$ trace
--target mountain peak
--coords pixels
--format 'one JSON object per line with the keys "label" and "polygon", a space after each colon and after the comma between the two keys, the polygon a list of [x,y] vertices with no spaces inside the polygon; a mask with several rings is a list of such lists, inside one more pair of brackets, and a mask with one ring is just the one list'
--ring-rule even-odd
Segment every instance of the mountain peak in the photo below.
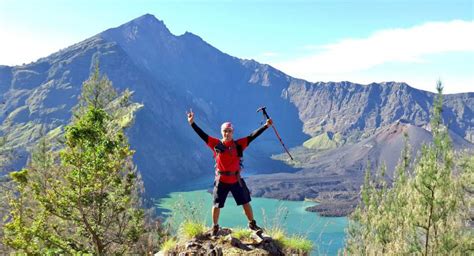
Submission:
{"label": "mountain peak", "polygon": [[124,39],[127,41],[133,41],[140,37],[149,37],[149,34],[153,34],[157,35],[161,37],[171,37],[173,36],[166,26],[162,20],[157,19],[154,15],[150,14],[145,14],[126,23],[120,26],[115,28],[109,29],[101,33],[100,35],[107,39],[113,38],[117,40]]}
{"label": "mountain peak", "polygon": [[156,18],[154,15],[150,14],[145,14],[128,22],[123,25],[125,25],[131,23],[131,24],[142,25],[157,25],[162,26],[166,28],[163,21]]}

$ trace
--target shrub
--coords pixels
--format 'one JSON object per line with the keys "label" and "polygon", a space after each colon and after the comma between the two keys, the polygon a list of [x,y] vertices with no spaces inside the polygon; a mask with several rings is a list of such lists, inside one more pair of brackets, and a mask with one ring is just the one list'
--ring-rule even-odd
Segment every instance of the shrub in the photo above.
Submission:
{"label": "shrub", "polygon": [[179,231],[180,237],[181,237],[185,239],[190,239],[201,235],[206,231],[206,227],[203,223],[194,221],[186,220],[188,221],[183,222],[180,227],[180,233]]}
{"label": "shrub", "polygon": [[161,251],[167,252],[174,249],[176,246],[177,242],[175,238],[170,238],[166,240],[162,245],[160,249],[161,249]]}
{"label": "shrub", "polygon": [[282,240],[283,249],[289,249],[301,251],[305,253],[309,253],[313,249],[313,245],[312,241],[309,240],[303,236],[299,235],[293,235],[289,237],[284,237]]}
{"label": "shrub", "polygon": [[237,228],[232,232],[232,236],[240,240],[245,239],[250,239],[251,237],[251,231],[247,229],[243,228]]}

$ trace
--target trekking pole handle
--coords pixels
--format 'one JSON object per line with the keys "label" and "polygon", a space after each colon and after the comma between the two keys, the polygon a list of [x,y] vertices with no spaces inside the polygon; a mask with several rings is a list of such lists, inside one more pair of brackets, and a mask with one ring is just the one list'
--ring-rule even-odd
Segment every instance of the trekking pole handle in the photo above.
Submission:
{"label": "trekking pole handle", "polygon": [[262,111],[264,116],[268,119],[270,119],[270,118],[266,111],[266,107],[262,107],[258,109],[257,108],[257,112],[258,112]]}

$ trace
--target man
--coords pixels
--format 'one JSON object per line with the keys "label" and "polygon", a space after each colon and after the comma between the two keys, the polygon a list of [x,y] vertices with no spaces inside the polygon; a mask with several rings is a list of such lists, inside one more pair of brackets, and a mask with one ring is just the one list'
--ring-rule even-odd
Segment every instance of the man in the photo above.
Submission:
{"label": "man", "polygon": [[249,222],[248,227],[252,230],[257,231],[262,229],[256,223],[250,203],[251,199],[249,190],[240,175],[243,152],[253,140],[265,131],[265,130],[273,124],[271,119],[266,119],[266,124],[253,132],[248,136],[237,140],[233,140],[233,135],[234,129],[232,123],[226,122],[222,124],[221,128],[222,140],[209,136],[197,126],[194,120],[194,114],[191,109],[190,112],[187,112],[188,121],[194,130],[213,151],[215,160],[215,179],[213,193],[213,197],[212,218],[213,222],[212,235],[216,236],[219,229],[218,221],[220,212],[220,208],[223,208],[229,191],[231,192],[237,205],[242,205],[246,216]]}

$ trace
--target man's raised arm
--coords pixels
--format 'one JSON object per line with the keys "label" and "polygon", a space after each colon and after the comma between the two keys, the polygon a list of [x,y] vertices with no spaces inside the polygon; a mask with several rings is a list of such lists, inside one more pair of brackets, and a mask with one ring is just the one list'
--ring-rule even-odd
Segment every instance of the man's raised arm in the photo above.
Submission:
{"label": "man's raised arm", "polygon": [[194,114],[191,108],[190,111],[191,112],[186,112],[187,114],[189,124],[191,125],[193,129],[207,145],[209,137],[201,128],[200,129],[194,121]]}
{"label": "man's raised arm", "polygon": [[247,135],[247,143],[250,144],[250,142],[251,142],[260,135],[269,127],[272,125],[272,121],[271,119],[267,119],[266,124],[261,126],[261,127],[252,132],[248,137]]}

